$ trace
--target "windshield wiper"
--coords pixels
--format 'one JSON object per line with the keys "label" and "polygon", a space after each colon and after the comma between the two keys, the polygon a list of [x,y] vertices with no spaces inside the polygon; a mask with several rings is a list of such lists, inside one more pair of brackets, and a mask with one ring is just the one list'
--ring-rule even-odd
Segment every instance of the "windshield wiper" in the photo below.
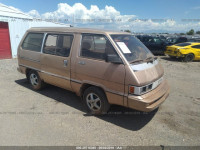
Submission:
{"label": "windshield wiper", "polygon": [[138,59],[136,60],[131,61],[128,63],[132,64],[133,63],[145,61],[142,59]]}
{"label": "windshield wiper", "polygon": [[131,61],[129,61],[130,64],[140,62],[144,61],[142,62],[152,62],[158,58],[156,57],[148,57],[147,59],[143,60],[144,59],[139,59]]}
{"label": "windshield wiper", "polygon": [[153,63],[153,61],[157,59],[157,57],[147,57],[149,58],[145,59],[146,62],[150,62]]}

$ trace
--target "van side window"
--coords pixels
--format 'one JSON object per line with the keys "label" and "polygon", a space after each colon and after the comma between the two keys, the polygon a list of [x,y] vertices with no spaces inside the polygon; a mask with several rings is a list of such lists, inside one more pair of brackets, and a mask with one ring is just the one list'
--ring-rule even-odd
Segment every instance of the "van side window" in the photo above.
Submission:
{"label": "van side window", "polygon": [[109,40],[106,39],[104,35],[97,35],[87,34],[83,34],[82,37],[82,41],[81,46],[82,44],[80,56],[91,58],[105,60],[106,56],[106,52],[108,54],[112,54],[117,55],[114,48],[113,47]]}
{"label": "van side window", "polygon": [[41,51],[42,41],[43,43],[43,38],[44,34],[42,33],[28,33],[28,34],[23,42],[22,47],[22,49],[33,51],[39,52]]}
{"label": "van side window", "polygon": [[56,54],[56,47],[58,36],[59,35],[48,35],[46,39],[46,42],[45,43],[43,52],[47,54],[57,55]]}
{"label": "van side window", "polygon": [[60,56],[67,57],[69,56],[72,43],[73,39],[73,35],[61,35],[53,34],[49,34],[48,36],[47,34],[46,43],[45,41],[43,52],[47,54],[55,55]]}

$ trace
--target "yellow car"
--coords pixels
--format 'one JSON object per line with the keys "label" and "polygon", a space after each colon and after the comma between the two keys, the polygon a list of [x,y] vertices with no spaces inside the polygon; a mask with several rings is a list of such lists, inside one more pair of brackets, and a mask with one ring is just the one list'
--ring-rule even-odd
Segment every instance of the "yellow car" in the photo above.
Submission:
{"label": "yellow car", "polygon": [[189,42],[185,42],[187,43],[180,43],[175,45],[169,46],[166,47],[166,49],[165,54],[171,57],[181,58],[184,60],[182,61],[189,62],[195,60],[200,60],[200,43],[193,42],[195,43]]}

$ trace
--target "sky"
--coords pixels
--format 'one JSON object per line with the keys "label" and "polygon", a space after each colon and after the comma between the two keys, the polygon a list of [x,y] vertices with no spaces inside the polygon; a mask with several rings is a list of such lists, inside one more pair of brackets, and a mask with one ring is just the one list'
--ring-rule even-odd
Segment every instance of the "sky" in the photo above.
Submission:
{"label": "sky", "polygon": [[123,30],[127,29],[136,32],[185,32],[191,29],[200,30],[200,0],[25,0],[0,0],[0,3],[16,8],[34,17],[45,19],[51,19],[73,25],[74,26],[87,27],[102,28],[119,30]]}

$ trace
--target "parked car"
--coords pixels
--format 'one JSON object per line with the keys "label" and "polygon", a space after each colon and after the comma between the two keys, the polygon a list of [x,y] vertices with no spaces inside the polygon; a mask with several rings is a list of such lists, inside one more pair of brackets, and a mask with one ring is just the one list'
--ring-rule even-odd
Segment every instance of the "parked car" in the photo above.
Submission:
{"label": "parked car", "polygon": [[175,43],[175,44],[187,42],[188,40],[188,38],[184,37],[178,37]]}
{"label": "parked car", "polygon": [[195,60],[200,60],[200,43],[195,43],[188,42],[184,43],[180,43],[175,45],[169,46],[168,46],[165,52],[165,54],[171,57],[181,58],[184,60],[182,61],[189,62]]}
{"label": "parked car", "polygon": [[166,48],[166,46],[170,45],[169,44],[165,38],[150,36],[137,36],[138,40],[139,38],[141,42],[155,55],[164,55],[164,52]]}
{"label": "parked car", "polygon": [[192,38],[187,40],[189,41],[187,42],[196,42],[200,43],[200,38]]}
{"label": "parked car", "polygon": [[169,45],[173,45],[177,43],[176,42],[178,38],[176,37],[167,37],[167,42],[168,40]]}
{"label": "parked car", "polygon": [[169,95],[169,87],[167,81],[163,78],[164,72],[159,62],[145,46],[140,41],[130,34],[125,32],[113,32],[91,29],[65,28],[32,28],[26,32],[18,48],[18,71],[25,74],[33,90],[40,90],[45,83],[51,84],[74,92],[81,97],[90,113],[95,114],[103,114],[107,112],[111,104],[121,105],[127,107],[142,111],[151,111],[159,107]]}
{"label": "parked car", "polygon": [[188,42],[188,38],[184,37],[169,37],[171,38],[167,38],[168,44],[168,45],[172,45],[180,43]]}

